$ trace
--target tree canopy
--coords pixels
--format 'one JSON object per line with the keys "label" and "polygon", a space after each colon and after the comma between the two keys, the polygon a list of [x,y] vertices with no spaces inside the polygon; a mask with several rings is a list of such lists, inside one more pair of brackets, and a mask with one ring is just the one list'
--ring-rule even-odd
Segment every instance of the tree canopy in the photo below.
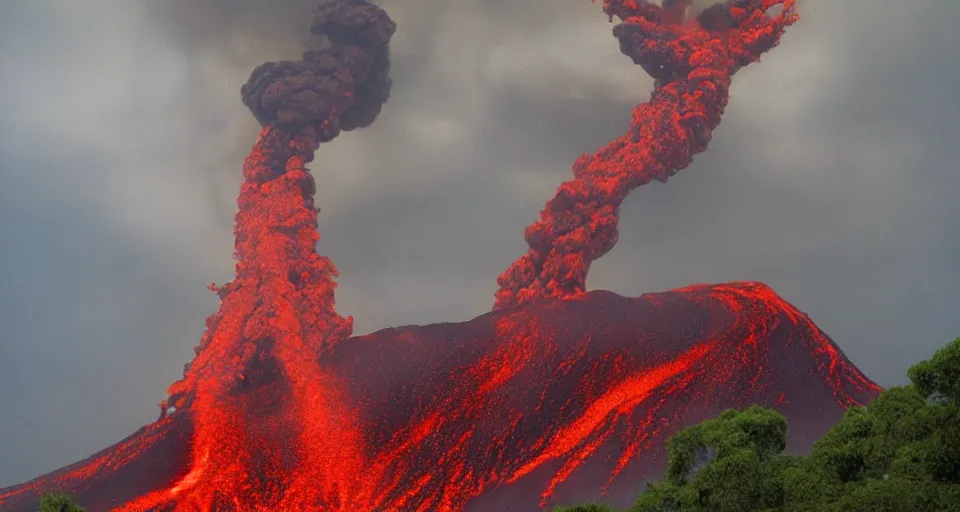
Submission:
{"label": "tree canopy", "polygon": [[85,512],[85,509],[75,504],[68,495],[60,493],[54,493],[43,496],[38,507],[40,512]]}
{"label": "tree canopy", "polygon": [[[744,410],[727,410],[718,417],[680,431],[668,443],[670,458],[663,480],[649,484],[629,512],[851,512],[960,511],[960,339],[956,339],[907,372],[912,384],[886,389],[869,405],[849,409],[841,421],[816,443],[807,457],[784,455],[787,425],[783,416],[775,411],[757,406]],[[554,512],[616,512],[611,508],[598,503],[558,509]]]}

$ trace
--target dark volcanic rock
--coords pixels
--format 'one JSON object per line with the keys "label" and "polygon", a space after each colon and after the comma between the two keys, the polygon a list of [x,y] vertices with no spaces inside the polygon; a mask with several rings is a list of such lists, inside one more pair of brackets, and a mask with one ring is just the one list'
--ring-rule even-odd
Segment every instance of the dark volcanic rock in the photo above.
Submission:
{"label": "dark volcanic rock", "polygon": [[[604,500],[621,507],[631,503],[644,478],[658,478],[665,464],[664,439],[682,427],[713,416],[725,409],[759,404],[774,407],[786,415],[789,424],[788,451],[804,452],[841,417],[846,407],[873,399],[879,391],[807,317],[759,282],[697,286],[630,299],[600,290],[575,300],[539,302],[483,315],[468,322],[388,329],[342,342],[320,357],[321,365],[340,376],[358,418],[371,464],[371,475],[358,476],[386,510],[416,510],[420,503],[433,503],[427,510],[534,511],[543,503],[549,506],[594,500],[605,490]],[[91,512],[105,511],[152,490],[170,487],[188,472],[191,410],[185,408],[86,460],[24,484],[0,491],[0,511],[31,512],[41,492],[66,490]]]}

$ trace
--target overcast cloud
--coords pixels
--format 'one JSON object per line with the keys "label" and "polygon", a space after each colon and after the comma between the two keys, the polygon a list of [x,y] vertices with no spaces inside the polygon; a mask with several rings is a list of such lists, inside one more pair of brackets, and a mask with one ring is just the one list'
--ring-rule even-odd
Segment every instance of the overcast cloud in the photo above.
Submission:
{"label": "overcast cloud", "polygon": [[[218,301],[204,286],[232,277],[232,218],[242,159],[259,129],[239,100],[239,88],[257,63],[299,56],[313,0],[3,0],[0,20],[0,487],[88,456],[154,419],[166,388],[181,372]],[[802,19],[761,62],[736,76],[730,105],[707,153],[666,185],[655,183],[634,192],[623,205],[620,244],[593,267],[588,285],[631,296],[694,283],[749,279],[765,281],[814,319],[868,375],[883,385],[903,384],[905,369],[960,333],[960,242],[957,159],[960,31],[960,4],[953,0],[803,0]],[[466,320],[490,309],[498,274],[526,249],[521,235],[560,182],[569,178],[572,160],[624,131],[632,104],[647,99],[652,81],[621,55],[598,4],[583,0],[384,0],[399,27],[393,43],[394,96],[373,128],[345,135],[321,150],[313,166],[319,189],[321,249],[341,270],[338,311],[355,316],[358,335],[392,325]]]}

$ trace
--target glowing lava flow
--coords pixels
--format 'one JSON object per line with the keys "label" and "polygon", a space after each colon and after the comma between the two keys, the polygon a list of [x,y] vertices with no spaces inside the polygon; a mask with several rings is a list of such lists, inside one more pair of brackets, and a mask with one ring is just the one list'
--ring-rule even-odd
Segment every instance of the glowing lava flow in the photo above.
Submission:
{"label": "glowing lava flow", "polygon": [[339,381],[316,363],[315,357],[332,344],[350,335],[352,319],[339,317],[332,307],[335,269],[330,261],[316,254],[316,212],[311,200],[313,181],[303,166],[314,150],[316,137],[309,126],[297,135],[272,127],[265,129],[246,161],[237,217],[237,279],[219,290],[223,301],[220,312],[209,320],[209,329],[185,378],[171,386],[171,400],[161,405],[190,411],[194,427],[190,471],[169,489],[151,493],[127,505],[122,510],[151,510],[174,502],[178,510],[309,510],[319,499],[332,503],[345,501],[350,488],[338,487],[341,471],[351,475],[362,469],[360,454],[350,451],[360,446],[353,412],[346,408]]}
{"label": "glowing lava flow", "polygon": [[389,94],[387,44],[396,27],[384,11],[361,0],[341,0],[322,5],[310,29],[329,38],[330,49],[306,53],[302,61],[265,64],[256,69],[243,89],[244,101],[265,127],[246,160],[236,219],[236,280],[217,290],[223,300],[219,313],[208,320],[208,330],[184,379],[170,386],[171,399],[160,407],[190,410],[194,428],[190,471],[169,489],[152,493],[124,506],[124,510],[149,510],[175,503],[175,510],[305,510],[346,506],[360,491],[349,481],[364,470],[361,437],[338,380],[314,360],[324,350],[352,333],[352,318],[341,318],[334,309],[335,268],[330,260],[315,253],[318,240],[313,179],[306,168],[319,144],[333,139],[343,129],[352,129],[372,123]]}
{"label": "glowing lava flow", "polygon": [[[338,316],[334,307],[335,267],[318,254],[313,180],[305,168],[320,143],[372,122],[389,94],[387,43],[395,28],[383,11],[361,0],[338,0],[323,5],[312,29],[330,38],[330,49],[305,53],[303,61],[260,65],[244,88],[244,101],[265,127],[245,162],[236,225],[236,280],[216,290],[223,301],[182,380],[171,386],[160,420],[88,459],[0,493],[3,512],[31,512],[41,492],[67,490],[90,511],[202,511],[443,512],[532,511],[544,506],[604,499],[621,507],[631,502],[642,479],[659,477],[664,465],[664,439],[678,429],[729,408],[760,404],[780,409],[789,421],[788,450],[804,451],[841,417],[846,407],[871,400],[879,391],[807,317],[760,282],[701,285],[629,299],[604,291],[582,292],[587,266],[616,242],[616,206],[633,186],[670,175],[704,146],[724,106],[731,73],[770,47],[794,17],[792,0],[737,0],[703,12],[695,23],[677,23],[676,1],[667,13],[644,2],[605,3],[606,12],[626,20],[615,31],[627,51],[659,80],[652,102],[636,108],[633,132],[575,166],[575,180],[562,185],[538,224],[527,230],[532,251],[509,270],[495,310],[468,322],[386,330],[351,339],[351,319]],[[777,3],[785,7],[778,16],[766,17],[764,11]]]}
{"label": "glowing lava flow", "polygon": [[[705,150],[727,104],[732,74],[777,44],[785,29],[798,19],[793,0],[735,0],[709,8],[687,24],[679,17],[690,1],[672,1],[673,7],[663,9],[645,0],[603,0],[603,11],[624,21],[612,31],[620,41],[620,50],[657,80],[651,100],[635,107],[629,131],[591,156],[583,154],[573,165],[574,179],[560,185],[554,198],[547,202],[539,220],[524,230],[529,250],[499,277],[494,310],[514,306],[534,299],[574,297],[583,293],[590,264],[613,248],[618,238],[619,206],[630,191],[655,179],[662,182],[692,163],[693,155]],[[771,16],[766,13],[777,5],[782,11]]]}
{"label": "glowing lava flow", "polygon": [[[316,359],[346,399],[333,410],[351,410],[345,430],[362,436],[361,463],[340,433],[301,441],[297,446],[321,454],[346,447],[343,458],[333,458],[305,488],[319,492],[334,486],[354,491],[345,502],[334,494],[323,504],[286,510],[438,512],[538,511],[540,505],[571,504],[603,498],[620,507],[631,503],[642,479],[659,477],[665,464],[664,439],[683,426],[708,418],[725,409],[757,403],[776,408],[788,417],[788,451],[804,451],[840,418],[849,405],[870,401],[879,391],[805,315],[759,282],[695,286],[631,299],[598,290],[572,300],[537,302],[484,315],[468,322],[390,329],[342,341],[328,348]],[[29,512],[40,492],[64,488],[92,512],[101,512],[130,501],[145,511],[158,497],[185,510],[202,510],[193,499],[217,472],[199,473],[188,457],[200,410],[191,404],[86,461],[18,487],[0,491],[0,511]],[[284,425],[269,421],[277,404],[291,400],[284,386],[263,383],[245,392],[243,430],[262,432]],[[257,510],[264,499],[252,489],[242,489],[218,510]],[[284,447],[287,433],[281,428],[251,444],[239,460],[250,460],[266,447]]]}

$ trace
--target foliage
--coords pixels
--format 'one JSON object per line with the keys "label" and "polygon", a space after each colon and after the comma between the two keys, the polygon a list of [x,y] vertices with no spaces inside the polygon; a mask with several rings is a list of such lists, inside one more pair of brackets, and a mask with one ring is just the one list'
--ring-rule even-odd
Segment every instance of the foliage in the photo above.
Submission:
{"label": "foliage", "polygon": [[955,403],[960,401],[960,343],[954,341],[935,353],[931,359],[917,364],[909,369],[908,376],[922,396],[928,397],[934,394],[939,394]]}
{"label": "foliage", "polygon": [[85,509],[75,504],[68,495],[60,493],[53,493],[43,496],[40,502],[39,509],[40,512],[85,512]]}
{"label": "foliage", "polygon": [[570,507],[559,507],[554,509],[554,512],[616,512],[615,510],[606,505],[597,503],[598,504],[587,504]]}
{"label": "foliage", "polygon": [[[670,461],[662,481],[649,484],[630,512],[835,512],[960,511],[960,338],[909,370],[910,385],[886,389],[870,405],[849,409],[841,421],[815,444],[808,458],[781,454],[786,442],[786,420],[777,412],[756,406],[742,411],[728,410],[715,419],[684,429],[669,440]],[[615,512],[602,504],[560,509],[564,512]]]}

